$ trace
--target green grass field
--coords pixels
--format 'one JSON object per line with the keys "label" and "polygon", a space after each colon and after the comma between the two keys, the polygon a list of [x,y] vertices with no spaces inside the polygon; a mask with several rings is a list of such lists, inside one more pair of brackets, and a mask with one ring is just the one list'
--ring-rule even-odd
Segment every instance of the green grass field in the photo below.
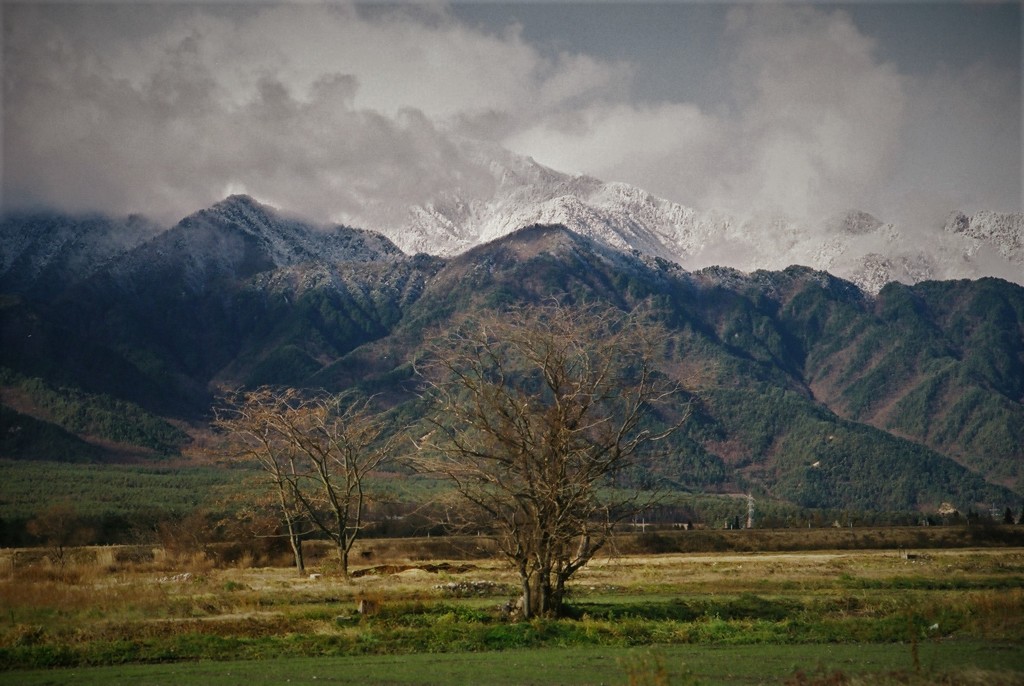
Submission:
{"label": "green grass field", "polygon": [[103,686],[125,684],[136,686],[193,683],[215,686],[245,683],[252,686],[289,683],[346,684],[495,684],[622,684],[631,683],[709,684],[734,685],[797,682],[801,674],[809,681],[826,680],[839,672],[850,677],[883,679],[889,676],[923,684],[937,675],[959,674],[965,679],[984,679],[986,684],[1019,683],[1024,679],[1024,657],[1018,645],[980,642],[944,642],[919,646],[920,673],[915,671],[909,646],[900,644],[828,644],[765,646],[678,645],[629,648],[572,647],[466,653],[359,656],[335,658],[271,658],[255,661],[196,662],[11,672],[1,676],[21,685],[67,684]]}

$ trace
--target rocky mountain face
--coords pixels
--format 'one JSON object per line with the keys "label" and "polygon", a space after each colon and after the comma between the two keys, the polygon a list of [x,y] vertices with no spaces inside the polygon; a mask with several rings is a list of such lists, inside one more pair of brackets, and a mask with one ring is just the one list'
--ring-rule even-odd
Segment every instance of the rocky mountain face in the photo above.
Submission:
{"label": "rocky mountain face", "polygon": [[[285,218],[247,198],[236,196],[132,247],[93,260],[71,250],[52,258],[49,264],[90,263],[84,271],[52,269],[46,279],[19,277],[7,267],[0,309],[0,387],[5,423],[46,422],[73,434],[78,431],[45,412],[27,389],[43,386],[151,416],[203,421],[221,388],[270,384],[337,389],[355,387],[375,396],[392,411],[397,432],[418,420],[418,381],[410,366],[424,338],[456,314],[546,298],[649,307],[670,330],[666,370],[700,380],[697,411],[667,457],[645,469],[681,488],[732,492],[750,489],[804,506],[891,509],[1015,501],[1024,481],[1024,288],[1000,279],[886,285],[876,295],[824,271],[801,267],[745,272],[723,267],[687,271],[674,261],[553,225],[533,225],[448,258],[405,254],[379,235],[337,227],[320,228]],[[840,220],[851,240],[886,230],[874,218],[859,213]],[[614,192],[641,207],[657,201],[595,184],[591,198]],[[9,456],[45,457],[46,448],[22,441]],[[619,236],[658,237],[634,225]]]}
{"label": "rocky mountain face", "polygon": [[984,246],[989,247],[1014,264],[1024,264],[1024,213],[1000,213],[988,211],[981,211],[972,216],[968,216],[961,212],[954,212],[949,215],[944,228],[946,232],[973,240],[976,251]]}

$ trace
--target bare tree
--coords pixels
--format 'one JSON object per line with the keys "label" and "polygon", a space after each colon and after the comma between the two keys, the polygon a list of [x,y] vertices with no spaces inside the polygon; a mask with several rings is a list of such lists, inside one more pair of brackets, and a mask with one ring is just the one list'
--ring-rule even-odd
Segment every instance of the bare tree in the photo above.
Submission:
{"label": "bare tree", "polygon": [[300,455],[282,430],[287,423],[286,416],[294,411],[298,399],[297,392],[290,389],[278,391],[268,388],[261,388],[254,391],[232,393],[226,398],[224,407],[216,408],[214,425],[226,433],[230,439],[229,458],[240,461],[255,461],[264,472],[267,484],[271,487],[277,510],[280,514],[299,575],[305,574],[305,564],[302,547],[302,538],[309,533],[308,521],[299,491],[304,468],[298,461]]}
{"label": "bare tree", "polygon": [[611,309],[576,308],[552,304],[467,316],[434,338],[417,369],[427,383],[436,411],[430,420],[432,429],[419,441],[416,461],[422,470],[448,477],[468,507],[467,520],[490,527],[501,551],[518,573],[522,587],[523,616],[558,614],[562,609],[566,582],[608,542],[615,524],[645,508],[639,489],[613,488],[615,478],[684,422],[689,407],[678,383],[655,371],[659,343],[665,342],[664,330],[640,316]]}
{"label": "bare tree", "polygon": [[278,496],[279,508],[286,526],[299,570],[303,568],[301,549],[302,526],[307,522],[327,536],[335,544],[344,576],[348,576],[349,554],[362,528],[367,499],[366,487],[369,474],[380,467],[392,454],[393,441],[385,435],[385,424],[372,409],[370,400],[358,398],[350,392],[305,394],[293,389],[278,390],[263,388],[232,396],[226,408],[218,410],[215,424],[232,436],[237,447],[234,455],[257,460]]}

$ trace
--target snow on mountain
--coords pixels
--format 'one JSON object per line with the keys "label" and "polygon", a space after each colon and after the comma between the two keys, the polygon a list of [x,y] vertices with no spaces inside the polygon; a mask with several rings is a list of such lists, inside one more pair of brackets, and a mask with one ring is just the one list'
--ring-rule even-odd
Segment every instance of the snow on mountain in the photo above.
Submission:
{"label": "snow on mountain", "polygon": [[233,195],[206,210],[200,211],[184,219],[170,233],[178,245],[184,246],[213,230],[232,230],[251,239],[265,257],[277,268],[315,260],[330,262],[361,261],[373,261],[385,256],[399,254],[401,250],[379,233],[340,226],[317,227],[303,221],[289,217],[244,195]]}
{"label": "snow on mountain", "polygon": [[221,277],[245,278],[258,273],[308,262],[366,262],[384,259],[402,253],[393,243],[379,233],[340,226],[320,227],[289,217],[246,196],[236,195],[187,217],[170,229],[132,251],[110,266],[114,280],[127,284],[138,275],[163,267],[177,273],[191,291],[199,292]]}
{"label": "snow on mountain", "polygon": [[393,243],[379,233],[336,225],[321,227],[285,215],[246,196],[233,196],[187,217],[169,230],[135,215],[124,219],[95,216],[73,217],[43,212],[5,216],[0,222],[0,286],[6,291],[51,297],[102,272],[124,285],[153,272],[178,271],[191,290],[198,291],[220,276],[245,276],[268,270],[310,262],[336,263],[381,261],[402,253]]}
{"label": "snow on mountain", "polygon": [[9,215],[0,222],[0,284],[6,291],[25,292],[29,290],[54,294],[67,284],[87,278],[113,259],[123,254],[159,233],[163,228],[138,216],[120,219],[97,216],[76,217],[42,212]]}
{"label": "snow on mountain", "polygon": [[853,281],[868,292],[878,292],[886,283],[993,276],[1024,284],[1024,214],[952,212],[943,226],[910,228],[894,225],[863,211],[850,210],[819,222],[798,221],[779,213],[745,216],[719,211],[701,211],[653,195],[635,186],[558,172],[496,145],[458,138],[459,154],[467,171],[462,187],[454,187],[429,201],[406,209],[367,207],[365,217],[352,217],[373,231],[310,224],[266,206],[247,196],[234,196],[191,215],[167,231],[136,216],[122,221],[97,217],[73,218],[42,214],[8,217],[0,221],[0,286],[15,291],[57,292],[105,268],[119,281],[162,263],[180,265],[188,287],[200,289],[218,275],[247,276],[266,270],[317,261],[325,263],[378,261],[402,252],[452,256],[534,224],[558,224],[617,249],[665,259],[691,270],[720,265],[748,272],[802,265]]}
{"label": "snow on mountain", "polygon": [[1000,213],[989,211],[981,211],[972,216],[968,216],[961,212],[954,212],[949,215],[944,228],[946,232],[975,241],[977,246],[987,245],[995,249],[1000,256],[1018,264],[1024,263],[1024,213]]}
{"label": "snow on mountain", "polygon": [[606,183],[590,177],[563,174],[497,147],[463,140],[463,154],[492,179],[490,194],[450,192],[432,202],[410,208],[405,224],[378,227],[403,250],[441,255],[457,254],[531,224],[558,224],[622,250],[633,250],[677,262],[689,270],[720,264],[748,272],[760,269],[781,269],[794,263],[824,270],[855,282],[869,292],[876,292],[890,280],[912,283],[927,279],[972,278],[989,275],[1024,283],[1024,235],[1021,216],[982,212],[970,218],[957,214],[942,228],[912,230],[887,223],[863,211],[851,210],[817,223],[802,222],[780,215],[735,216],[721,211],[699,211],[656,196],[624,183]]}

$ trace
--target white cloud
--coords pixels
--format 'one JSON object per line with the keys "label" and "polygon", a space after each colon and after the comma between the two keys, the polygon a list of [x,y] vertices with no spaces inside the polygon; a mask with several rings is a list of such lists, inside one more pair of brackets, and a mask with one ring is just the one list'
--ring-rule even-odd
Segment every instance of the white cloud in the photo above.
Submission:
{"label": "white cloud", "polygon": [[703,112],[693,105],[674,103],[640,107],[624,103],[590,108],[580,113],[550,116],[508,140],[510,146],[552,166],[635,183],[673,199],[704,206],[748,210],[784,210],[791,214],[818,216],[852,204],[870,203],[899,150],[899,140],[907,123],[905,82],[892,66],[877,61],[872,42],[859,33],[846,13],[805,7],[774,7],[736,9],[729,14],[727,38],[735,44],[728,95],[731,108],[718,112]]}
{"label": "white cloud", "polygon": [[675,200],[695,201],[691,190],[707,182],[702,178],[712,164],[714,155],[727,145],[721,123],[690,104],[665,103],[651,106],[635,106],[623,103],[594,105],[578,111],[555,113],[527,129],[513,135],[505,141],[508,146],[555,168],[572,173],[587,174],[609,181],[626,181]]}
{"label": "white cloud", "polygon": [[824,6],[742,6],[729,12],[723,53],[729,57],[717,107],[670,101],[638,104],[628,97],[637,66],[579,53],[543,54],[525,40],[518,25],[493,34],[457,23],[443,5],[371,6],[117,5],[4,5],[4,204],[41,203],[73,210],[140,211],[172,219],[218,200],[227,188],[242,188],[261,199],[318,219],[333,217],[370,226],[399,223],[408,204],[423,203],[454,187],[482,199],[494,185],[489,170],[462,154],[451,135],[482,136],[558,169],[636,184],[670,199],[706,208],[749,210],[783,208],[792,215],[817,216],[849,205],[884,212],[946,199],[986,206],[1005,204],[1020,183],[1020,77],[984,67],[938,69],[929,77],[909,77],[879,58],[877,48],[846,13]]}
{"label": "white cloud", "polygon": [[139,21],[124,7],[19,6],[6,8],[5,81],[5,204],[47,203],[74,210],[142,211],[172,218],[210,203],[226,187],[243,187],[258,197],[314,216],[395,221],[404,204],[422,203],[453,185],[486,194],[488,174],[460,156],[447,137],[450,128],[470,128],[491,117],[491,135],[500,135],[532,113],[550,110],[608,88],[623,78],[623,68],[576,54],[545,60],[512,29],[499,37],[467,29],[441,11],[426,14],[423,7],[373,12],[370,17],[348,6],[277,6],[258,9],[214,6],[170,12],[162,25]]}
{"label": "white cloud", "polygon": [[716,204],[745,197],[761,208],[773,205],[816,217],[853,205],[869,204],[899,150],[899,141],[907,123],[905,82],[892,66],[878,61],[873,42],[859,33],[849,16],[840,11],[825,12],[807,7],[735,10],[730,15],[730,28],[740,46],[734,69],[739,89],[738,99],[746,105],[736,121],[735,141],[742,151],[742,169],[716,175],[720,182],[707,201]]}

